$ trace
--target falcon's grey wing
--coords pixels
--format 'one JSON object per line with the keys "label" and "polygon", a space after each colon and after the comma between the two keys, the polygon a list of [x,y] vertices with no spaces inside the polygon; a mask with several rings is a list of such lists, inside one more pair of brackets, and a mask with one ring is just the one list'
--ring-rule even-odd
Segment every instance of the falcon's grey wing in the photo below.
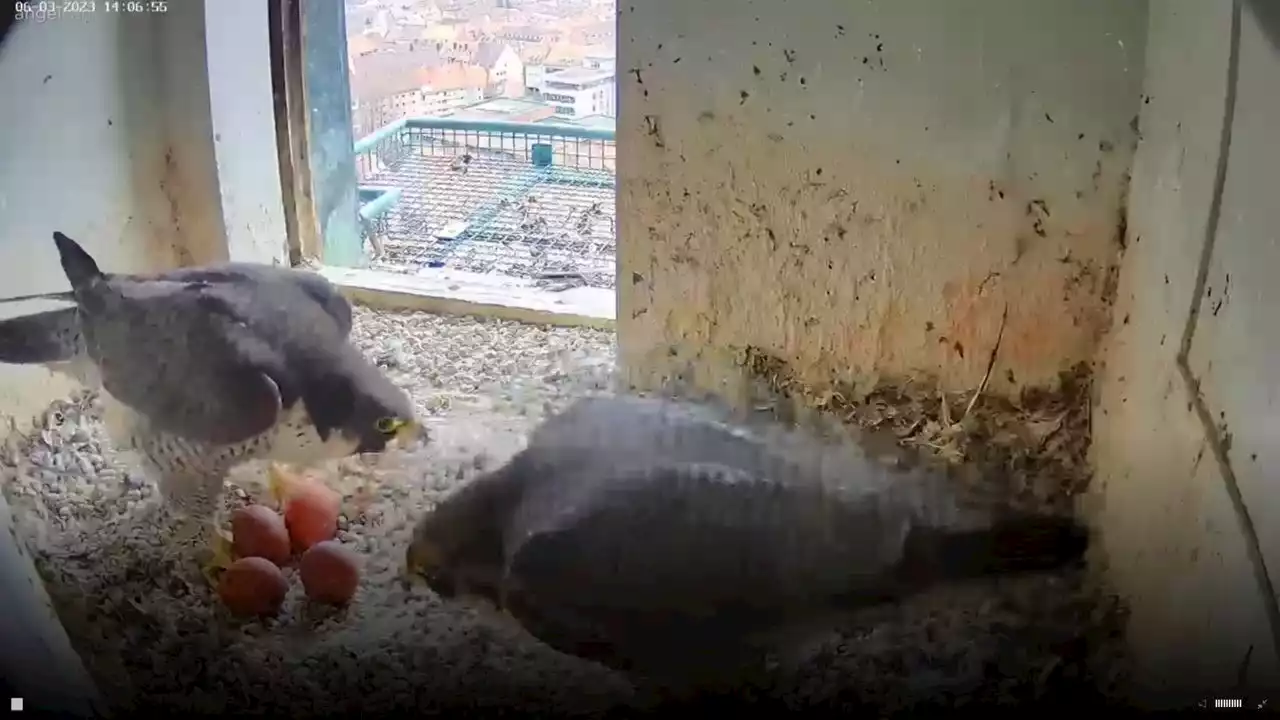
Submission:
{"label": "falcon's grey wing", "polygon": [[320,306],[337,325],[343,338],[349,337],[352,326],[352,309],[349,302],[330,281],[315,272],[275,266],[244,263],[224,263],[196,268],[183,268],[159,274],[154,278],[186,282],[204,282],[214,284],[233,284],[247,281],[256,283],[279,282],[294,285]]}
{"label": "falcon's grey wing", "polygon": [[[717,653],[724,664],[739,658],[751,636],[863,584],[872,588],[896,560],[876,551],[875,516],[825,497],[819,488],[788,489],[768,479],[718,465],[676,464],[617,470],[606,476],[563,478],[542,486],[525,499],[507,535],[518,539],[510,549],[503,604],[530,632],[554,648],[620,669],[652,673],[692,652]],[[847,530],[861,525],[868,531],[860,544]]]}
{"label": "falcon's grey wing", "polygon": [[572,478],[562,476],[526,496],[507,533],[514,543],[508,550],[511,577],[538,597],[557,602],[580,602],[603,609],[670,613],[705,619],[728,613],[744,619],[753,612],[846,593],[861,575],[871,582],[897,562],[892,529],[886,532],[873,504],[848,503],[815,486],[788,487],[772,479],[722,465],[664,462],[652,458],[649,464]]}
{"label": "falcon's grey wing", "polygon": [[122,284],[109,312],[83,314],[87,347],[99,366],[103,387],[114,397],[147,418],[156,427],[188,438],[223,444],[242,442],[271,428],[278,420],[286,388],[279,387],[286,372],[280,354],[248,329],[217,294],[216,287],[160,281]]}
{"label": "falcon's grey wing", "polygon": [[521,462],[539,466],[530,470],[531,474],[568,473],[606,463],[652,462],[656,460],[667,463],[706,462],[759,471],[769,470],[781,463],[790,464],[789,453],[779,452],[748,430],[728,424],[717,413],[703,407],[657,399],[618,396],[581,399],[558,414],[547,419],[534,430],[528,441],[529,452],[521,454]]}
{"label": "falcon's grey wing", "polygon": [[831,442],[778,428],[736,428],[708,413],[667,401],[603,398],[581,402],[545,422],[507,465],[443,502],[419,523],[405,562],[443,592],[492,596],[484,586],[497,571],[498,599],[549,645],[621,668],[645,666],[645,672],[704,650],[697,643],[726,648],[725,660],[752,646],[782,641],[830,613],[898,599],[940,583],[982,575],[1056,568],[1079,558],[1088,544],[1087,530],[1070,520],[969,507],[943,473],[896,471],[867,458],[854,443]]}
{"label": "falcon's grey wing", "polygon": [[344,339],[349,337],[353,325],[352,308],[349,302],[331,282],[318,274],[302,270],[290,269],[286,271],[293,277],[294,281],[330,315],[338,325]]}

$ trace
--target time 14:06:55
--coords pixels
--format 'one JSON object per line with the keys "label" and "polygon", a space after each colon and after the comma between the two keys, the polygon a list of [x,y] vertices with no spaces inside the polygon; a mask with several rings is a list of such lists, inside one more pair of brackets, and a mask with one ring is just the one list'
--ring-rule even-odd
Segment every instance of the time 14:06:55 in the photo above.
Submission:
{"label": "time 14:06:55", "polygon": [[38,22],[55,19],[68,15],[82,15],[96,13],[100,5],[106,13],[166,13],[169,5],[168,0],[20,0],[14,3],[15,16],[19,19],[26,19]]}
{"label": "time 14:06:55", "polygon": [[106,0],[102,3],[107,13],[162,13],[167,12],[169,4],[168,0]]}

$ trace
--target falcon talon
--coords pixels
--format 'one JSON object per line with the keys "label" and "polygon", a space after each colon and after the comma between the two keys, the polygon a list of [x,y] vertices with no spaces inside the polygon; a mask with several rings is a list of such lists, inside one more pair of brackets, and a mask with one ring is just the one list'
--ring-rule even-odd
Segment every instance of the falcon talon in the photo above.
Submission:
{"label": "falcon talon", "polygon": [[268,466],[267,472],[268,480],[268,491],[278,510],[283,508],[289,492],[289,485],[292,478],[281,464],[272,462]]}
{"label": "falcon talon", "polygon": [[234,562],[233,540],[230,534],[220,528],[214,528],[213,539],[209,546],[203,550],[210,556],[201,566],[202,575],[211,586],[217,586],[221,573]]}

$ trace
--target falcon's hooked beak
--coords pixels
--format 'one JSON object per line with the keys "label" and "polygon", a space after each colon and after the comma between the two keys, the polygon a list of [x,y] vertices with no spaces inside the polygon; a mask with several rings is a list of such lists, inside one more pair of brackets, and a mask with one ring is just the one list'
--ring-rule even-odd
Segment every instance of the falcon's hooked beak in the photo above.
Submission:
{"label": "falcon's hooked beak", "polygon": [[403,575],[406,583],[423,582],[437,594],[446,599],[456,597],[458,588],[450,573],[445,570],[441,553],[435,545],[415,539],[410,544],[407,550]]}
{"label": "falcon's hooked beak", "polygon": [[429,434],[425,428],[415,421],[411,419],[388,417],[377,421],[377,435],[365,438],[357,448],[357,453],[364,454],[382,452],[389,445],[393,443],[407,449],[419,444],[426,444],[429,440]]}
{"label": "falcon's hooked beak", "polygon": [[426,439],[426,430],[416,422],[410,419],[396,419],[391,422],[391,435],[394,440],[401,443],[408,443],[420,438]]}

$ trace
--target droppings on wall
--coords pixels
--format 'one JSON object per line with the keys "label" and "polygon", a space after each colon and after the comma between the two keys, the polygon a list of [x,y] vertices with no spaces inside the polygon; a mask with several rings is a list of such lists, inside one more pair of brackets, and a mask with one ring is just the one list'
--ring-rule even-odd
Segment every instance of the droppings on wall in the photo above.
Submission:
{"label": "droppings on wall", "polygon": [[1123,225],[1128,168],[1136,141],[1145,22],[1144,7],[1100,3],[1088,13],[1058,0],[1024,4],[992,0],[958,7],[915,2],[855,4],[821,2],[802,15],[785,6],[752,2],[728,15],[711,4],[656,2],[624,9],[622,98],[620,179],[621,265],[635,280],[620,287],[620,341],[624,364],[640,386],[685,371],[710,384],[731,381],[723,350],[753,344],[785,358],[809,380],[836,378],[862,386],[930,375],[952,391],[977,385],[1005,307],[1008,311],[999,372],[989,388],[997,394],[1057,382],[1058,373],[1090,358],[1108,323]]}

